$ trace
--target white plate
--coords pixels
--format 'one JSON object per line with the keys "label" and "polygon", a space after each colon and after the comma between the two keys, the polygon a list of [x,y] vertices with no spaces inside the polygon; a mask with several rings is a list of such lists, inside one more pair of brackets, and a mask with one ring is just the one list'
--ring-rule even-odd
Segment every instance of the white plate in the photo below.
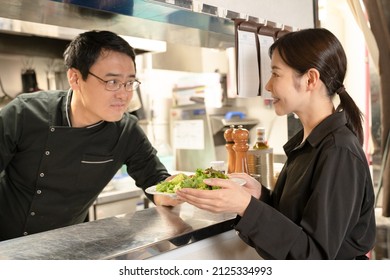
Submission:
{"label": "white plate", "polygon": [[160,192],[156,191],[156,185],[149,187],[144,191],[147,193],[153,195],[163,195],[168,196],[174,198],[176,198],[176,193],[174,193]]}
{"label": "white plate", "polygon": [[246,183],[245,179],[234,177],[236,178],[230,178],[230,180],[234,181],[240,185],[242,186],[246,184]]}
{"label": "white plate", "polygon": [[[176,193],[174,193],[160,192],[156,191],[156,185],[149,187],[144,191],[147,193],[153,195],[163,195],[168,196],[172,198],[176,198]],[[247,182],[244,179],[240,178],[232,178],[228,179],[231,180],[241,185],[241,186],[245,184]]]}

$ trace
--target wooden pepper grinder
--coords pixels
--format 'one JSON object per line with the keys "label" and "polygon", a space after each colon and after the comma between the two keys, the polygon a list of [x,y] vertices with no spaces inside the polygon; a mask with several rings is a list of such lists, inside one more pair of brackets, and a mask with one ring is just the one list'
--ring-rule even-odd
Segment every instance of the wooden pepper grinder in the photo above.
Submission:
{"label": "wooden pepper grinder", "polygon": [[226,142],[225,146],[228,154],[227,155],[228,162],[227,171],[228,175],[230,173],[234,173],[235,171],[235,152],[233,149],[234,141],[232,135],[234,129],[234,125],[230,125],[230,128],[225,131],[224,133],[224,137],[226,141]]}
{"label": "wooden pepper grinder", "polygon": [[233,149],[235,152],[235,173],[249,173],[248,167],[247,156],[247,152],[249,148],[248,140],[249,138],[249,131],[246,129],[241,126],[243,125],[239,125],[238,128],[233,130],[232,135],[234,142]]}

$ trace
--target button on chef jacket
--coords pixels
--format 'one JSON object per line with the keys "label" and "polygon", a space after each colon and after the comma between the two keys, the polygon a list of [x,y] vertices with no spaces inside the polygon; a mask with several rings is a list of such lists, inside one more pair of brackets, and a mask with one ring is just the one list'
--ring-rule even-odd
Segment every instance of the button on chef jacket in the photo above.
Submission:
{"label": "button on chef jacket", "polygon": [[68,114],[72,91],[51,91],[19,95],[0,111],[0,240],[8,239],[80,223],[85,220],[89,208],[103,189],[123,165],[127,164],[127,172],[135,181],[137,186],[145,189],[165,179],[169,174],[156,155],[157,153],[138,124],[136,118],[127,112],[119,122],[100,122],[88,127],[78,128],[71,127]]}

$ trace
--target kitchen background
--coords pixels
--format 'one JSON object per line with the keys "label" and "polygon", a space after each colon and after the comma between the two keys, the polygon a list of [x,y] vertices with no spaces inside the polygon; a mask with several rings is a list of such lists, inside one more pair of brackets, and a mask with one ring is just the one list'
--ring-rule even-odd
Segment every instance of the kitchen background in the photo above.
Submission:
{"label": "kitchen background", "polygon": [[[170,27],[167,33],[156,36],[149,31],[143,31],[147,25],[132,25],[131,29],[137,29],[141,37],[126,36],[129,42],[140,51],[137,60],[138,75],[143,84],[139,93],[142,103],[142,124],[162,156],[173,155],[175,149],[172,128],[170,124],[170,111],[179,97],[183,98],[192,92],[180,91],[180,87],[202,86],[207,85],[205,92],[198,93],[202,98],[207,95],[206,101],[212,99],[211,107],[221,106],[221,94],[228,98],[227,102],[240,109],[250,118],[258,120],[257,124],[251,127],[262,126],[266,127],[266,137],[273,148],[276,156],[283,155],[282,146],[288,138],[287,117],[276,117],[269,101],[260,96],[241,98],[236,96],[234,41],[233,26],[221,21],[212,22],[218,17],[237,16],[260,22],[272,23],[282,28],[286,25],[294,29],[313,27],[316,19],[314,6],[317,2],[312,0],[290,1],[286,0],[270,1],[215,1],[134,1],[134,10],[142,5],[160,5],[158,13],[171,12],[171,15],[162,20],[160,25],[183,24],[180,13],[183,8],[168,4],[177,2],[183,6],[187,3],[192,3],[193,10],[200,10],[194,21],[204,20],[207,29],[230,33],[222,38],[214,38],[210,35],[205,36],[201,27],[184,27],[184,31],[177,31]],[[62,52],[68,41],[85,29],[74,27],[70,20],[66,24],[61,16],[55,20],[65,26],[46,25],[48,18],[35,22],[29,22],[22,20],[32,16],[35,21],[37,5],[44,10],[58,8],[49,6],[61,1],[40,1],[30,5],[28,1],[2,1],[9,11],[24,8],[16,18],[0,18],[0,54],[2,90],[6,95],[13,97],[27,89],[22,80],[32,81],[35,72],[37,89],[67,89],[67,83],[62,61]],[[366,61],[364,39],[353,18],[345,1],[320,1],[321,26],[329,28],[337,34],[346,47],[350,64],[346,85],[350,92],[354,94],[363,112],[368,113],[366,107],[366,77],[365,69]],[[115,15],[78,6],[68,6],[62,7],[70,10],[79,7],[83,18],[79,19],[89,22],[93,28],[102,29],[124,28],[121,24],[122,15]],[[216,85],[219,78],[212,74],[218,72],[225,80],[225,92],[221,93]],[[87,1],[62,1],[99,8],[109,8],[95,6]],[[224,160],[224,153],[217,151],[217,155],[209,157]],[[255,142],[255,129],[251,129],[250,143]],[[133,1],[99,1],[110,3],[129,3]],[[0,16],[11,15],[6,7]],[[181,100],[181,105],[197,104]],[[172,169],[180,169],[180,166],[173,164]],[[178,19],[175,23],[173,13]],[[47,12],[42,13],[48,17]]]}
{"label": "kitchen background", "polygon": [[[142,83],[140,90],[132,105],[140,119],[140,123],[158,151],[158,155],[170,170],[193,171],[198,167],[207,167],[212,160],[226,160],[223,133],[227,126],[225,117],[228,112],[240,113],[232,120],[237,124],[241,123],[250,130],[250,146],[255,143],[255,127],[264,125],[268,142],[273,149],[275,161],[282,163],[284,159],[283,145],[294,131],[299,128],[299,122],[293,116],[279,117],[275,115],[272,105],[266,97],[253,95],[244,97],[237,95],[234,25],[231,18],[241,18],[270,25],[282,29],[299,29],[317,26],[328,28],[337,35],[345,48],[349,63],[345,85],[365,116],[365,150],[368,158],[372,163],[374,182],[379,174],[380,126],[377,71],[376,65],[367,48],[364,37],[348,4],[349,0],[262,0],[258,1],[244,0],[205,0],[201,1],[177,0],[59,1],[22,1],[0,0],[2,8],[0,14],[0,101],[4,104],[22,92],[33,90],[64,89],[68,88],[62,60],[62,53],[68,42],[77,34],[88,29],[109,29],[125,37],[137,50],[137,74]],[[122,184],[124,173],[120,171],[112,184]]]}

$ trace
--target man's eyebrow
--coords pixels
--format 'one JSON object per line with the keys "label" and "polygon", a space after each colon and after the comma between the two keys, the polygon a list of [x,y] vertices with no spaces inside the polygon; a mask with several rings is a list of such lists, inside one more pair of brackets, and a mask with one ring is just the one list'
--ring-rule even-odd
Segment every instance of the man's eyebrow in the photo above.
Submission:
{"label": "man's eyebrow", "polygon": [[[123,76],[120,74],[112,73],[108,73],[104,76],[107,77],[119,77]],[[136,76],[135,74],[131,74],[127,76],[125,77],[127,78],[135,78]]]}

